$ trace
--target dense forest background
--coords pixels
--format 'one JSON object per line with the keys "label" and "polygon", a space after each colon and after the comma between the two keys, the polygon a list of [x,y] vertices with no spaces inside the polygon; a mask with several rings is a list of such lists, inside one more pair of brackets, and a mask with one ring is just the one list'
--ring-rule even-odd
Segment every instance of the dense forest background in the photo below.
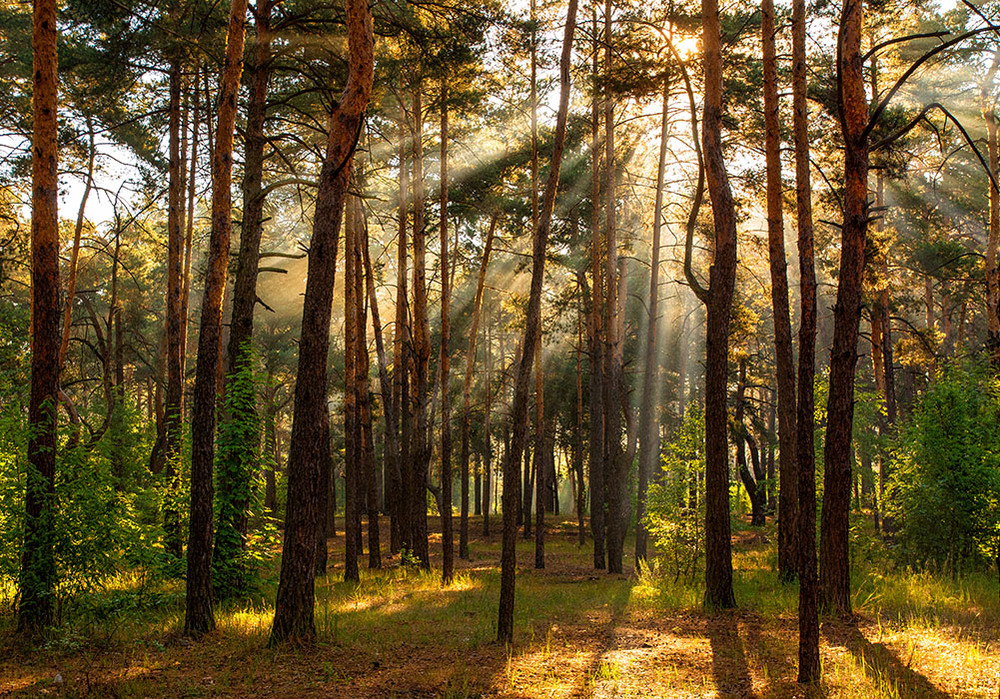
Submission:
{"label": "dense forest background", "polygon": [[545,569],[572,541],[581,567],[694,590],[708,614],[740,606],[746,532],[761,531],[754,565],[794,592],[798,682],[821,681],[820,619],[851,619],[870,580],[904,574],[995,587],[1000,573],[1000,210],[998,126],[1000,7],[964,1],[946,7],[903,0],[774,3],[596,2],[398,2],[39,0],[0,4],[0,623],[18,642],[41,643],[102,614],[119,619],[152,605],[177,610],[176,628],[195,640],[216,631],[216,616],[254,599],[266,606],[269,645],[317,638],[317,583],[324,574],[365,586],[377,570],[434,570],[444,588],[459,589],[477,559],[499,566],[489,634],[514,643],[519,539],[534,542],[521,568]]}

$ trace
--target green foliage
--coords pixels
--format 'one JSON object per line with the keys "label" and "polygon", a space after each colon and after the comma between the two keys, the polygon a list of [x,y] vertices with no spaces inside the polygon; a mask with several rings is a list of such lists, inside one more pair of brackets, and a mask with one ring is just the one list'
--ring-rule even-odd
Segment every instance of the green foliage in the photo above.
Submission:
{"label": "green foliage", "polygon": [[[154,512],[158,511],[152,480],[138,476],[138,465],[123,470],[123,464],[137,464],[148,444],[138,413],[125,399],[116,411],[108,430],[94,446],[83,442],[72,447],[69,439],[63,439],[57,457],[52,540],[58,574],[57,594],[61,612],[66,610],[65,602],[86,593],[100,590],[109,579],[125,570],[153,564],[156,560],[157,542],[161,533]],[[0,413],[0,589],[14,590],[19,576],[24,512],[24,493],[27,474],[27,433],[26,418],[22,411],[7,405]]]}
{"label": "green foliage", "polygon": [[689,406],[682,423],[664,450],[661,472],[648,491],[646,525],[662,555],[661,564],[672,572],[676,581],[683,575],[693,581],[703,552],[703,527],[705,507],[704,481],[705,459],[705,435],[704,412],[698,403]]}
{"label": "green foliage", "polygon": [[215,466],[216,484],[215,513],[217,522],[213,560],[213,583],[217,595],[222,599],[242,596],[254,589],[256,572],[269,551],[275,533],[264,513],[264,486],[262,475],[265,468],[271,467],[270,454],[260,448],[262,423],[256,407],[262,377],[255,373],[256,354],[249,345],[244,348],[238,367],[228,376],[224,401],[224,418],[219,425]]}
{"label": "green foliage", "polygon": [[945,569],[955,576],[987,556],[994,557],[1000,552],[1000,432],[1000,385],[985,362],[965,361],[952,364],[939,373],[920,400],[900,435],[894,458],[894,469],[889,489],[889,513],[899,523],[898,552],[900,560],[912,565]]}

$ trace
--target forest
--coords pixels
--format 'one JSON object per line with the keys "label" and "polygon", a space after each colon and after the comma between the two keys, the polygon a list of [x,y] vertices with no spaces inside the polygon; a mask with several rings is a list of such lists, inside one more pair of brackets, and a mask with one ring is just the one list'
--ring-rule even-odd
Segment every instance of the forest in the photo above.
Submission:
{"label": "forest", "polygon": [[470,7],[457,0],[0,0],[0,697],[996,697],[1000,684],[1000,7],[998,0],[481,0]]}

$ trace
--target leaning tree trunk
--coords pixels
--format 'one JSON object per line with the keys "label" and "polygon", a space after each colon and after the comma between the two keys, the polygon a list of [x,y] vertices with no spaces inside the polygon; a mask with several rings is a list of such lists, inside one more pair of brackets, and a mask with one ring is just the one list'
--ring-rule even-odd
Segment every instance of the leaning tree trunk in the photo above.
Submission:
{"label": "leaning tree trunk", "polygon": [[256,36],[252,65],[247,67],[252,76],[245,134],[245,154],[243,192],[243,213],[227,353],[226,400],[227,410],[220,425],[220,444],[227,447],[219,456],[217,477],[219,508],[214,555],[214,570],[227,578],[216,582],[216,588],[235,593],[242,593],[249,583],[242,560],[246,547],[250,503],[260,446],[260,421],[256,407],[257,400],[252,347],[254,310],[256,306],[259,255],[263,223],[264,192],[261,187],[264,163],[266,99],[270,70],[270,14],[273,0],[258,0],[256,4]]}
{"label": "leaning tree trunk", "polygon": [[826,610],[843,615],[851,614],[850,583],[849,526],[850,491],[852,479],[850,458],[854,407],[854,386],[862,295],[862,280],[868,220],[868,136],[866,128],[869,117],[865,89],[861,41],[863,22],[861,0],[845,0],[840,29],[838,79],[841,125],[844,141],[844,207],[838,289],[834,315],[834,334],[830,368],[827,432],[825,446],[824,497],[821,520],[820,575],[820,601]]}
{"label": "leaning tree trunk", "polygon": [[171,61],[169,73],[168,139],[169,143],[167,288],[165,330],[166,358],[166,384],[164,406],[164,460],[167,489],[167,502],[164,507],[165,547],[175,557],[180,558],[183,552],[183,540],[178,498],[182,450],[184,371],[184,333],[186,318],[183,311],[181,267],[182,249],[181,210],[183,191],[183,180],[180,172],[179,131],[181,96],[181,69],[179,58]]}
{"label": "leaning tree trunk", "polygon": [[56,571],[53,543],[57,433],[56,413],[59,378],[59,292],[58,164],[57,111],[58,72],[56,0],[35,0],[33,12],[33,91],[31,277],[31,381],[29,412],[30,437],[28,447],[24,532],[19,583],[18,631],[32,636],[52,622]]}
{"label": "leaning tree trunk", "polygon": [[792,352],[792,342],[782,208],[781,147],[777,77],[777,62],[775,46],[775,20],[773,0],[762,0],[762,46],[763,50],[765,139],[767,193],[767,219],[772,308],[774,320],[779,443],[778,571],[782,581],[795,578],[797,566],[797,513],[798,509],[796,447],[795,369]]}
{"label": "leaning tree trunk", "polygon": [[706,455],[706,603],[711,608],[730,608],[736,606],[732,585],[732,563],[729,509],[728,446],[727,435],[727,392],[729,328],[735,277],[737,244],[734,205],[724,160],[721,135],[722,119],[722,72],[719,10],[717,0],[702,0],[705,87],[702,142],[708,186],[713,211],[715,235],[715,258],[710,273],[710,287],[707,308],[705,402]]}
{"label": "leaning tree trunk", "polygon": [[280,579],[270,640],[271,646],[292,638],[307,639],[315,637],[313,563],[315,554],[318,519],[319,458],[329,445],[323,441],[327,399],[327,371],[330,321],[337,247],[352,160],[362,118],[370,98],[374,74],[374,42],[371,12],[365,0],[346,0],[346,11],[350,67],[346,89],[331,113],[329,138],[318,189],[308,267],[294,404],[294,414],[288,466],[288,499]]}
{"label": "leaning tree trunk", "polygon": [[[460,527],[459,557],[465,559],[469,559],[469,536],[468,529],[469,497],[468,493],[469,475],[471,391],[476,357],[476,348],[481,317],[483,295],[487,270],[499,214],[495,212],[491,217],[479,271],[474,301],[468,347],[466,351],[466,366],[463,381],[463,401],[461,435],[462,504]],[[485,507],[482,507],[484,522],[488,522],[488,495]],[[487,381],[486,394],[492,389]]]}
{"label": "leaning tree trunk", "polygon": [[657,464],[660,450],[656,395],[659,387],[659,359],[657,350],[659,329],[659,284],[661,233],[663,213],[664,183],[670,126],[669,107],[670,82],[665,78],[662,93],[662,106],[660,142],[653,219],[653,228],[644,375],[640,410],[639,445],[639,465],[635,546],[636,563],[646,562],[649,534],[645,522],[647,489],[653,471]]}
{"label": "leaning tree trunk", "polygon": [[569,103],[572,45],[576,22],[577,0],[569,0],[560,63],[560,99],[548,178],[542,202],[538,228],[534,231],[532,254],[532,271],[525,331],[517,373],[512,411],[513,438],[511,448],[504,457],[503,530],[501,561],[501,584],[497,632],[499,641],[510,644],[513,636],[516,553],[517,466],[527,441],[527,418],[529,383],[535,348],[540,332],[541,296],[546,248],[551,222],[565,141]]}
{"label": "leaning tree trunk", "polygon": [[216,141],[212,170],[212,227],[201,316],[192,415],[191,505],[187,557],[187,583],[185,633],[195,637],[215,629],[212,582],[213,470],[218,369],[220,353],[223,296],[225,292],[232,216],[231,186],[233,137],[242,67],[247,0],[233,0],[229,19],[225,60],[221,77]]}

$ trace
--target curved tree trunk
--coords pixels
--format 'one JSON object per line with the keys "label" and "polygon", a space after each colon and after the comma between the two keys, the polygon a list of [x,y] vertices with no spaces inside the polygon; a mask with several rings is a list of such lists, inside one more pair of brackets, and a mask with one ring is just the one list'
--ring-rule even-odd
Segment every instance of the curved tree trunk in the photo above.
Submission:
{"label": "curved tree trunk", "polygon": [[862,281],[868,220],[868,138],[866,128],[869,118],[865,89],[861,42],[863,21],[861,0],[845,0],[840,28],[838,66],[839,103],[844,144],[844,207],[838,289],[834,315],[834,332],[830,370],[827,431],[825,445],[824,498],[821,518],[820,579],[821,607],[845,616],[851,614],[849,539],[849,513],[852,476],[850,461],[854,407],[854,389],[862,295]]}
{"label": "curved tree trunk", "polygon": [[704,111],[702,136],[705,167],[714,218],[715,242],[715,257],[710,273],[710,289],[707,307],[705,400],[706,450],[706,605],[717,609],[734,607],[729,500],[727,407],[728,348],[730,317],[735,279],[737,243],[734,204],[724,161],[721,136],[722,116],[722,75],[719,10],[717,0],[702,0],[702,15],[705,81]]}
{"label": "curved tree trunk", "polygon": [[270,642],[274,645],[291,638],[306,639],[315,637],[313,567],[318,523],[319,451],[328,449],[323,429],[326,412],[329,335],[337,246],[351,165],[362,118],[370,98],[374,74],[374,42],[371,12],[365,0],[347,0],[347,23],[350,69],[346,88],[331,114],[329,139],[319,183],[310,248],[294,405],[294,414],[288,468],[288,499],[280,578]]}
{"label": "curved tree trunk", "polygon": [[513,624],[516,560],[517,465],[527,443],[527,418],[529,383],[535,346],[539,339],[541,298],[546,246],[550,228],[565,141],[570,91],[570,72],[573,38],[576,22],[577,0],[569,0],[560,63],[560,100],[548,178],[542,202],[538,227],[534,233],[532,252],[532,273],[524,339],[520,353],[512,411],[513,438],[511,448],[504,457],[503,530],[501,561],[501,583],[497,631],[499,641],[510,644],[513,637]]}

